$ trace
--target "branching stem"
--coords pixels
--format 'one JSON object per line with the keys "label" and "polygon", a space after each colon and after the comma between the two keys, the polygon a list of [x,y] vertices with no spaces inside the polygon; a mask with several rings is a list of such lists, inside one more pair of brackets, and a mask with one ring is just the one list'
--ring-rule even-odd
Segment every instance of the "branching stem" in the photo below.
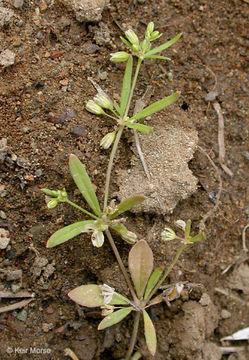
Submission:
{"label": "branching stem", "polygon": [[138,330],[140,317],[141,312],[136,312],[133,325],[133,330],[131,339],[128,350],[126,355],[125,360],[130,360],[130,358],[133,352],[137,337]]}
{"label": "branching stem", "polygon": [[98,217],[84,209],[79,206],[73,202],[68,199],[64,202],[66,202],[72,206],[76,208],[89,216],[97,220],[98,220]]}

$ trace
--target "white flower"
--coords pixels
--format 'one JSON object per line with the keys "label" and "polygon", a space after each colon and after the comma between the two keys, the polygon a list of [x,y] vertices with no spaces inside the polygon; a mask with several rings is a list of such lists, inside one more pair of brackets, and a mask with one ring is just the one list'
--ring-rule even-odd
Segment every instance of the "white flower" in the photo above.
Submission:
{"label": "white flower", "polygon": [[132,244],[136,243],[137,239],[137,235],[134,233],[130,231],[128,231],[123,235],[121,235],[122,239],[126,241],[127,243]]}
{"label": "white flower", "polygon": [[161,236],[162,240],[165,241],[170,241],[176,238],[177,237],[174,231],[170,228],[167,228],[167,227],[162,231]]}
{"label": "white flower", "polygon": [[186,226],[186,222],[182,220],[179,220],[175,221],[175,224],[184,231],[185,231]]}
{"label": "white flower", "polygon": [[114,306],[113,305],[109,305],[105,304],[104,306],[101,306],[102,312],[102,316],[107,316],[111,314],[114,310]]}
{"label": "white flower", "polygon": [[89,100],[86,104],[86,110],[97,115],[99,115],[104,114],[104,110],[97,104],[92,100]]}
{"label": "white flower", "polygon": [[115,292],[115,289],[111,287],[106,284],[104,284],[99,286],[101,290],[101,294],[104,298],[104,303],[105,305],[110,303]]}
{"label": "white flower", "polygon": [[103,245],[104,241],[104,235],[102,231],[97,231],[95,230],[92,235],[91,238],[92,242],[95,247],[101,247]]}

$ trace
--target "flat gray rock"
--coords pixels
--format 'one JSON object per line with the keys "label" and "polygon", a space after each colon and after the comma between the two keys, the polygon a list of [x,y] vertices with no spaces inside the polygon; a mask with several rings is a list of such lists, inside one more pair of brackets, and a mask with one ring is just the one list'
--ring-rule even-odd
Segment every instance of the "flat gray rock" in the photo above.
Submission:
{"label": "flat gray rock", "polygon": [[167,118],[163,115],[158,116],[152,120],[147,122],[147,125],[153,126],[153,131],[149,134],[138,134],[143,152],[151,178],[150,182],[145,175],[141,162],[134,144],[133,147],[134,155],[131,160],[131,169],[119,171],[118,178],[119,191],[117,195],[120,201],[132,195],[143,195],[148,197],[144,202],[131,209],[132,212],[147,212],[161,214],[171,213],[179,201],[188,197],[197,190],[197,180],[188,167],[188,163],[192,158],[196,148],[198,140],[197,132],[191,126],[191,120],[187,118],[184,111],[175,109]]}
{"label": "flat gray rock", "polygon": [[109,0],[62,0],[62,3],[69,9],[74,11],[76,19],[80,22],[97,22],[101,20],[102,16],[102,12],[105,7],[109,4]]}

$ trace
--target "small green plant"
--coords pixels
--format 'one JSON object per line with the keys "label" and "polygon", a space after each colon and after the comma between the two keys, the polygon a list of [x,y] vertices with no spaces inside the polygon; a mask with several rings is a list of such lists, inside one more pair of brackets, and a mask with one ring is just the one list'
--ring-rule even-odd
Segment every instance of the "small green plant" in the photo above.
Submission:
{"label": "small green plant", "polygon": [[[113,201],[108,204],[111,173],[114,159],[124,128],[134,129],[143,133],[149,133],[153,128],[138,122],[174,103],[179,98],[179,91],[157,101],[135,114],[130,115],[131,102],[142,62],[147,59],[171,60],[166,57],[158,54],[174,44],[180,38],[181,34],[179,34],[169,41],[155,48],[151,48],[151,43],[161,37],[160,33],[154,30],[154,25],[151,21],[146,28],[144,39],[140,42],[133,29],[125,32],[126,38],[121,37],[122,42],[128,47],[129,52],[121,51],[111,54],[111,61],[115,63],[126,62],[126,66],[122,84],[120,102],[113,101],[102,89],[98,89],[98,94],[86,103],[86,110],[94,114],[107,116],[115,121],[113,130],[102,138],[100,145],[105,149],[112,146],[106,176],[103,206],[96,196],[90,179],[83,164],[74,154],[69,157],[69,168],[74,181],[87,204],[90,210],[81,207],[70,200],[65,189],[59,190],[42,189],[46,195],[48,208],[54,208],[60,202],[67,203],[87,215],[89,219],[76,222],[57,231],[50,237],[47,243],[47,247],[53,247],[63,243],[82,233],[91,233],[91,241],[94,246],[99,247],[103,245],[105,234],[110,244],[130,292],[131,300],[125,297],[106,284],[101,285],[95,284],[82,285],[69,292],[69,297],[78,304],[88,307],[101,307],[104,318],[100,323],[98,329],[102,330],[117,323],[133,312],[135,313],[133,330],[129,347],[125,360],[130,360],[136,341],[140,316],[143,315],[145,339],[151,355],[155,355],[156,349],[156,334],[154,326],[147,312],[148,307],[161,302],[164,298],[164,292],[156,296],[156,293],[172,269],[186,245],[204,239],[201,233],[191,238],[190,233],[191,222],[184,223],[184,238],[179,238],[171,228],[165,228],[161,235],[163,241],[168,241],[176,239],[180,240],[181,244],[170,266],[166,269],[160,267],[153,270],[153,253],[145,240],[137,241],[137,235],[126,228],[120,215],[121,215],[146,199],[143,195],[135,195],[124,200],[117,204]],[[124,240],[133,246],[129,253],[128,261],[130,277],[123,263],[110,230],[114,230]],[[136,68],[133,75],[133,58],[137,58]],[[137,351],[132,358],[139,359],[142,355]]]}

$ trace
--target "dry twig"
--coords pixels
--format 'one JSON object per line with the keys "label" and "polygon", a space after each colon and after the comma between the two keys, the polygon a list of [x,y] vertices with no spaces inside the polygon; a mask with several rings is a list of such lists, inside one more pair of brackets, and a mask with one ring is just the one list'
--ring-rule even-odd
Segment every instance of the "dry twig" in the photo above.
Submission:
{"label": "dry twig", "polygon": [[215,170],[217,179],[219,183],[219,188],[216,199],[216,202],[213,208],[206,213],[203,217],[199,224],[199,230],[200,232],[204,231],[205,227],[205,223],[209,217],[213,216],[219,205],[220,198],[222,190],[222,181],[220,171],[215,164],[211,158],[206,152],[206,151],[199,146],[198,145],[198,150],[202,152],[208,159],[210,163],[214,169]]}
{"label": "dry twig", "polygon": [[0,313],[2,313],[6,312],[11,311],[25,307],[26,305],[30,303],[33,299],[26,299],[28,300],[24,300],[7,306],[0,307]]}
{"label": "dry twig", "polygon": [[242,242],[243,250],[246,252],[248,252],[248,249],[246,245],[246,231],[249,227],[249,224],[248,224],[243,228],[242,235]]}
{"label": "dry twig", "polygon": [[32,296],[32,299],[35,295],[34,293],[30,293],[26,291],[19,291],[18,293],[14,293],[7,291],[0,291],[0,298],[31,298]]}
{"label": "dry twig", "polygon": [[68,356],[73,360],[79,360],[75,353],[69,348],[67,348],[64,350],[64,354],[67,356]]}
{"label": "dry twig", "polygon": [[231,292],[224,289],[218,288],[214,288],[215,292],[219,293],[226,296],[235,301],[248,307],[249,307],[249,302],[246,302],[239,297],[231,293]]}

